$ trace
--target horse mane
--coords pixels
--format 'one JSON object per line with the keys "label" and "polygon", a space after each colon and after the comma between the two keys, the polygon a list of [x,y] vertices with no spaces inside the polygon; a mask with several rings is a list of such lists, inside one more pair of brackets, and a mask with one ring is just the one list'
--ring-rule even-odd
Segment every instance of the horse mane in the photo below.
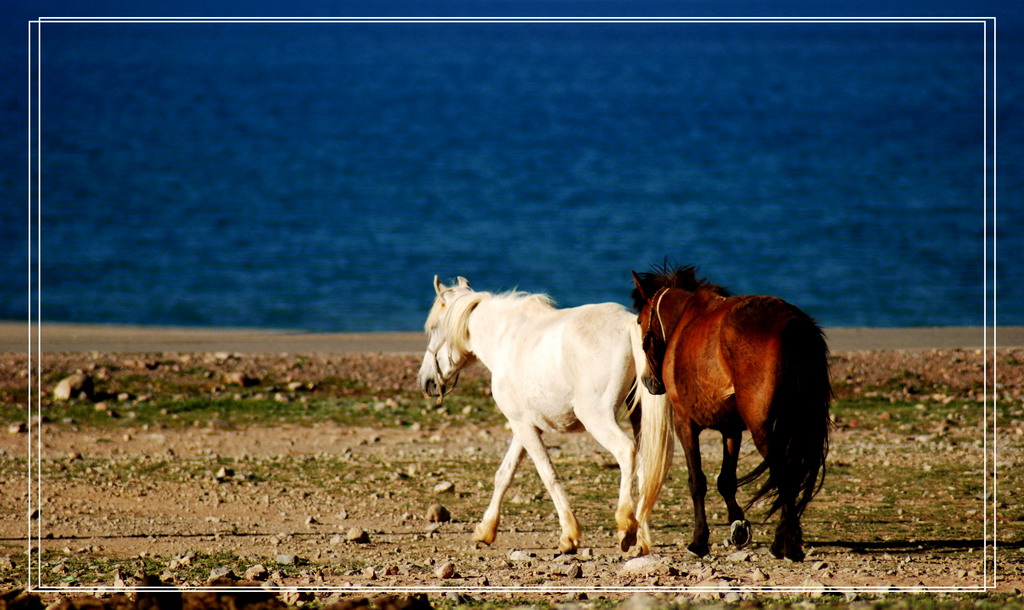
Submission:
{"label": "horse mane", "polygon": [[732,294],[724,287],[708,282],[705,278],[697,278],[697,266],[689,265],[672,267],[666,262],[661,265],[652,267],[652,272],[638,273],[643,292],[635,287],[631,294],[634,310],[639,312],[645,304],[645,300],[642,294],[651,295],[663,288],[675,288],[694,293],[703,291],[727,298]]}
{"label": "horse mane", "polygon": [[545,308],[556,308],[556,303],[549,295],[541,293],[531,293],[515,290],[505,292],[494,295],[495,299],[511,302],[521,301],[526,302]]}
{"label": "horse mane", "polygon": [[549,295],[514,291],[496,294],[469,290],[457,296],[444,309],[439,305],[440,297],[436,300],[425,322],[425,329],[428,333],[439,325],[452,343],[452,347],[461,351],[469,351],[469,317],[478,305],[485,300],[514,303],[521,302],[545,308],[554,308],[555,304]]}
{"label": "horse mane", "polygon": [[491,297],[491,293],[470,291],[459,295],[445,307],[441,307],[441,298],[437,297],[425,323],[425,330],[429,333],[432,329],[441,326],[444,334],[452,343],[452,347],[461,351],[466,351],[468,347],[469,337],[468,327],[470,314],[486,297]]}

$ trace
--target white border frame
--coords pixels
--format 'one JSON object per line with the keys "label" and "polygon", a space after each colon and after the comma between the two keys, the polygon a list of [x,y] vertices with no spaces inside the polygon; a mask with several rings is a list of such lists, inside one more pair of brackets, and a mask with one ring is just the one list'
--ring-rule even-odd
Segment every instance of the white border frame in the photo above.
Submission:
{"label": "white border frame", "polygon": [[[261,23],[380,23],[491,23],[514,24],[551,23],[627,23],[631,24],[702,23],[736,24],[741,23],[860,23],[979,24],[984,26],[983,216],[984,220],[983,313],[983,495],[984,526],[982,584],[966,587],[913,587],[900,590],[891,586],[861,587],[827,586],[828,593],[984,593],[997,587],[997,418],[996,235],[997,192],[996,83],[996,17],[738,17],[734,18],[638,17],[414,17],[275,18],[109,17],[42,17],[28,22],[28,352],[27,533],[27,590],[48,593],[89,593],[185,591],[268,591],[260,587],[64,587],[42,583],[42,513],[33,525],[30,515],[42,506],[42,427],[34,424],[42,413],[42,296],[41,292],[42,128],[42,23],[88,24],[105,23]],[[511,587],[451,586],[386,587],[366,586],[334,587],[287,587],[271,591],[290,592],[383,594],[388,593],[517,593],[532,594],[585,592],[594,593],[783,593],[804,594],[821,592],[819,587],[736,586],[727,588],[690,586],[635,586],[582,587],[542,586]],[[989,423],[989,382],[987,356],[992,354],[992,415]],[[987,500],[991,489],[991,523]],[[991,467],[989,460],[989,430],[991,430]],[[989,353],[989,328],[992,336]]]}

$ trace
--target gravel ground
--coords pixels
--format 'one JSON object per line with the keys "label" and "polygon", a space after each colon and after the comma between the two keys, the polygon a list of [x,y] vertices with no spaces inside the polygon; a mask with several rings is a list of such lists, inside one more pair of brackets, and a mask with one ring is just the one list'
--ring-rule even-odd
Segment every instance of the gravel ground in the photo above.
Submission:
{"label": "gravel ground", "polygon": [[[526,461],[504,507],[501,535],[493,546],[479,548],[468,538],[489,496],[493,471],[507,444],[508,432],[494,417],[477,419],[473,409],[428,423],[392,424],[389,409],[415,391],[416,356],[371,354],[283,355],[213,353],[47,354],[41,370],[43,423],[45,546],[54,576],[75,576],[74,558],[158,559],[165,583],[200,586],[208,576],[187,576],[186,565],[219,554],[239,578],[259,563],[269,569],[252,577],[262,586],[354,589],[455,588],[484,599],[535,597],[549,603],[631,595],[599,587],[651,588],[662,599],[739,602],[757,594],[751,588],[805,587],[810,596],[859,589],[963,587],[991,581],[981,542],[988,498],[958,477],[983,478],[982,463],[989,451],[978,415],[994,381],[999,400],[997,465],[1000,475],[998,591],[1011,592],[1024,588],[1019,472],[1024,434],[1024,350],[1003,350],[985,359],[979,349],[850,351],[832,354],[832,377],[837,398],[911,404],[919,422],[890,419],[884,409],[870,416],[838,418],[831,457],[833,477],[806,517],[809,558],[801,564],[776,561],[767,552],[771,524],[755,524],[755,544],[741,553],[717,543],[710,558],[700,561],[686,554],[690,509],[679,459],[656,517],[656,558],[645,566],[626,561],[615,549],[612,514],[617,473],[612,460],[585,433],[546,438],[584,528],[584,550],[573,557],[556,555],[554,513]],[[273,398],[292,403],[359,395],[389,424],[377,426],[318,421],[311,428],[299,421],[238,427],[213,421],[192,426],[134,425],[125,417],[114,427],[65,424],[53,392],[59,380],[77,371],[89,376],[97,390],[89,402],[110,414],[165,399],[206,397]],[[26,454],[26,437],[15,424],[0,442],[3,464],[1,535],[15,573],[24,560],[26,483],[13,462]],[[24,405],[28,380],[25,355],[1,354],[0,391],[8,405]],[[708,495],[714,540],[724,537],[717,496]],[[104,573],[96,584],[137,583],[142,573]],[[948,480],[915,495],[925,473],[948,472]],[[488,372],[477,366],[464,374],[460,388],[483,384]],[[706,465],[720,458],[719,441],[706,434]],[[451,521],[435,522],[427,516],[431,504],[444,504]],[[894,488],[902,494],[893,505],[878,499]],[[316,598],[323,603],[340,594],[326,590]],[[869,479],[874,470],[889,477],[873,485]],[[592,486],[608,493],[586,500]],[[748,447],[743,463],[756,464]],[[942,510],[957,512],[943,524]]]}

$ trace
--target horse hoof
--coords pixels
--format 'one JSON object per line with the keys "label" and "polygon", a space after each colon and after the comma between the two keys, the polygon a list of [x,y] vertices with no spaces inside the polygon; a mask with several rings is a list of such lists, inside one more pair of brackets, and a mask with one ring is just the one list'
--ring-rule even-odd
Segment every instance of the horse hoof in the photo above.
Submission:
{"label": "horse hoof", "polygon": [[796,562],[801,562],[805,559],[805,554],[800,547],[788,550],[785,554],[785,557],[790,560]]}
{"label": "horse hoof", "polygon": [[619,532],[620,546],[621,551],[624,552],[628,551],[632,546],[636,544],[637,538],[636,531],[628,531],[624,532]]}
{"label": "horse hoof", "polygon": [[478,542],[478,549],[480,544],[490,546],[496,538],[497,533],[495,528],[487,528],[482,525],[478,525],[472,536],[473,541]]}
{"label": "horse hoof", "polygon": [[749,521],[743,520],[738,520],[731,523],[730,538],[731,542],[736,548],[741,549],[748,545],[752,538],[752,529]]}
{"label": "horse hoof", "polygon": [[694,542],[689,544],[687,548],[688,551],[698,557],[704,557],[708,555],[710,550],[707,543],[700,543]]}

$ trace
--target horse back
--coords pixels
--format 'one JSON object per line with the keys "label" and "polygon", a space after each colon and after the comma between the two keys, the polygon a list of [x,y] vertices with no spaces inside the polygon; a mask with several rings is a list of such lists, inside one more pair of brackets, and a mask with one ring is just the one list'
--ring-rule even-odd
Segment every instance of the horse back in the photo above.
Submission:
{"label": "horse back", "polygon": [[812,318],[796,307],[777,297],[753,295],[732,298],[728,315],[723,318],[721,337],[722,352],[734,382],[736,401],[743,418],[752,430],[766,419],[777,389],[780,371],[784,360],[792,355],[794,337],[821,337],[821,332]]}

